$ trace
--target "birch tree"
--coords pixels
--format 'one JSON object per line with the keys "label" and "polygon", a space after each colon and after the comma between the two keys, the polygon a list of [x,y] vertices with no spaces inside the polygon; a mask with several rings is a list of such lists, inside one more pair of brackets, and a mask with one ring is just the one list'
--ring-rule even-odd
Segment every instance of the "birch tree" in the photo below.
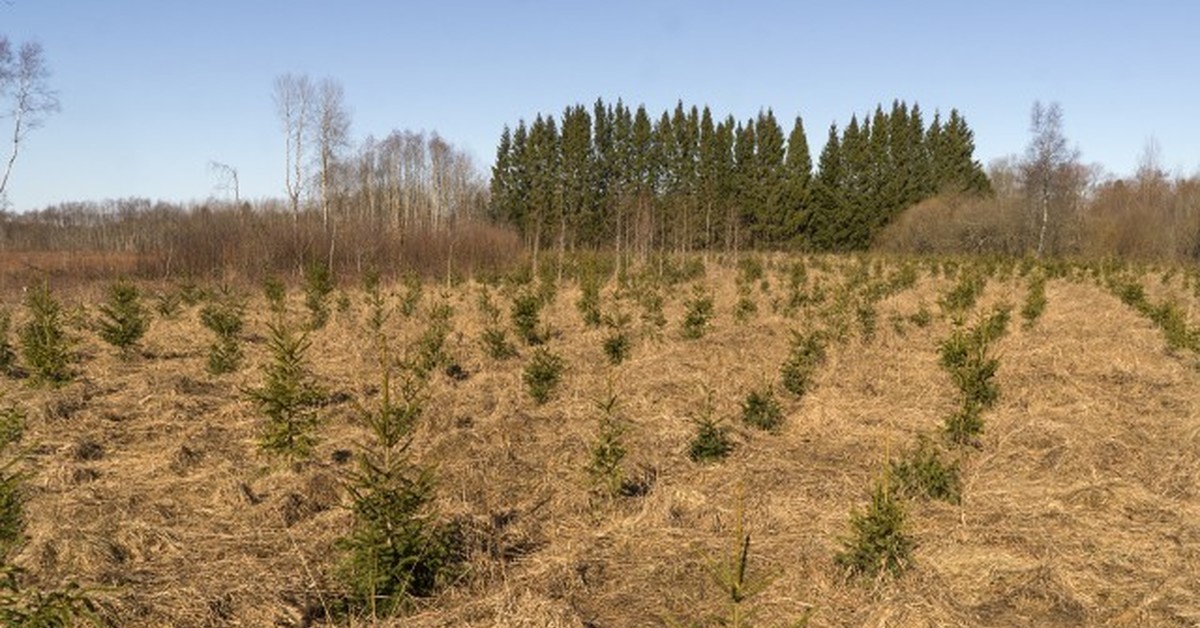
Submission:
{"label": "birch tree", "polygon": [[334,172],[341,154],[349,145],[350,116],[344,101],[344,91],[342,85],[334,79],[321,79],[318,90],[318,106],[316,112],[316,137],[319,153],[320,182],[323,226],[328,232],[330,225],[330,210]]}
{"label": "birch tree", "polygon": [[6,197],[7,186],[15,163],[25,140],[30,132],[40,127],[49,115],[58,111],[60,107],[56,92],[49,88],[47,80],[50,74],[41,44],[34,42],[28,42],[22,45],[15,55],[8,39],[0,34],[0,108],[0,120],[11,124],[8,155],[0,181],[0,204]]}
{"label": "birch tree", "polygon": [[298,216],[301,196],[306,178],[305,150],[310,141],[311,132],[310,125],[315,97],[315,89],[310,79],[305,75],[294,75],[289,73],[279,76],[275,79],[273,96],[277,113],[285,135],[285,189],[293,214]]}

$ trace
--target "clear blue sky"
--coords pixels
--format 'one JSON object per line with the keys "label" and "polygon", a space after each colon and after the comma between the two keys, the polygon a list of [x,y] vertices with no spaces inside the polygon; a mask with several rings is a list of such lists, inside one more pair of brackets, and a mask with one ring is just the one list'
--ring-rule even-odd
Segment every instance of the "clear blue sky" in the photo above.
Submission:
{"label": "clear blue sky", "polygon": [[287,72],[339,79],[345,87],[356,139],[397,129],[434,130],[489,167],[502,125],[597,98],[645,104],[654,113],[673,106],[678,99],[744,119],[769,106],[785,124],[802,115],[816,156],[829,125],[897,98],[919,103],[926,112],[959,108],[975,132],[980,161],[1022,152],[1028,140],[1028,110],[1035,99],[1062,103],[1067,135],[1085,158],[1117,174],[1131,173],[1148,138],[1158,139],[1165,168],[1188,175],[1200,168],[1200,3],[1182,0],[856,2],[476,1],[387,2],[284,0],[127,1],[3,0],[0,4],[0,32],[16,43],[37,39],[46,49],[63,110],[28,138],[9,187],[13,209],[24,210],[62,201],[136,196],[178,201],[199,200],[217,193],[207,163],[214,159],[239,168],[243,198],[283,195],[283,139],[270,97],[274,76]]}

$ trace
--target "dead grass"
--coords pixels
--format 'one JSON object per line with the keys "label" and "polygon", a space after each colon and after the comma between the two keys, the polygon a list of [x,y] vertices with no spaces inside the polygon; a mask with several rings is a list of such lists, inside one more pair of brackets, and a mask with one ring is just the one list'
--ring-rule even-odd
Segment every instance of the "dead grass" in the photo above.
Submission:
{"label": "dead grass", "polygon": [[[686,342],[678,334],[689,286],[678,285],[666,300],[667,327],[660,341],[639,337],[627,362],[610,367],[602,351],[603,329],[586,329],[576,309],[577,287],[564,288],[542,314],[557,332],[548,345],[569,364],[558,392],[545,406],[534,406],[523,390],[520,372],[531,351],[501,363],[488,358],[478,340],[486,321],[475,309],[476,287],[467,283],[449,294],[455,312],[448,350],[470,375],[462,382],[439,376],[414,445],[419,460],[437,467],[439,507],[467,530],[469,569],[461,581],[392,626],[620,626],[707,623],[723,611],[705,564],[728,547],[739,485],[744,487],[751,570],[773,578],[752,604],[762,625],[779,625],[816,605],[813,625],[1196,625],[1200,618],[1200,375],[1187,360],[1167,354],[1160,332],[1098,286],[1052,279],[1044,316],[1031,331],[1014,326],[997,344],[1001,398],[986,415],[981,448],[965,458],[962,504],[910,503],[915,567],[898,580],[868,587],[843,579],[833,561],[852,509],[866,503],[870,479],[920,432],[934,433],[955,403],[954,386],[937,364],[937,342],[951,331],[946,319],[897,332],[886,321],[934,304],[953,282],[923,274],[916,288],[880,301],[878,330],[872,342],[833,343],[809,393],[799,401],[780,394],[786,417],[777,435],[750,430],[736,421],[744,394],[777,376],[793,331],[816,323],[810,312],[791,320],[775,313],[756,286],[759,312],[744,325],[734,321],[735,271],[711,266],[703,283],[715,297],[716,315],[704,339]],[[366,436],[355,420],[354,401],[370,399],[376,384],[361,292],[351,291],[352,307],[312,334],[314,370],[341,401],[328,407],[314,461],[296,470],[270,460],[256,448],[261,420],[237,390],[258,383],[269,312],[255,289],[248,322],[247,366],[217,379],[205,373],[205,336],[192,306],[175,321],[154,321],[140,357],[126,363],[92,334],[81,332],[86,360],[80,380],[54,392],[2,379],[4,397],[31,408],[26,442],[31,450],[28,544],[16,559],[45,584],[74,578],[94,592],[115,624],[127,626],[304,625],[334,593],[334,541],[350,527],[339,479],[347,464],[340,455]],[[628,425],[626,470],[654,478],[648,495],[609,502],[594,499],[586,471],[596,428],[595,404],[611,379]],[[685,454],[706,387],[713,389],[717,415],[729,421],[737,447],[723,463],[699,466]],[[1003,301],[1019,305],[1025,284],[990,281],[976,311]],[[416,338],[423,317],[391,317],[389,335],[397,344]],[[775,296],[785,292],[782,264],[769,272]],[[102,453],[79,456],[83,442],[101,444]],[[94,289],[70,298],[95,304]],[[401,286],[384,290],[394,306]],[[299,295],[292,295],[291,312],[300,317]]]}

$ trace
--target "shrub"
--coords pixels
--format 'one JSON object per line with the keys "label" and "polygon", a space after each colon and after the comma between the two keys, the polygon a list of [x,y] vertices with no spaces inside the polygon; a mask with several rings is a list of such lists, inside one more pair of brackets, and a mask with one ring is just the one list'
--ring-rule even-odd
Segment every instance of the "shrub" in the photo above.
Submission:
{"label": "shrub", "polygon": [[25,426],[26,414],[20,407],[13,405],[0,410],[0,454],[4,451],[6,447],[20,440],[24,432]]}
{"label": "shrub", "polygon": [[964,400],[958,409],[946,417],[944,429],[947,437],[953,443],[963,445],[974,443],[976,437],[983,432],[983,423],[981,415],[983,407],[979,404]]}
{"label": "shrub", "polygon": [[547,402],[560,382],[564,368],[563,358],[540,346],[533,354],[525,369],[523,378],[530,396],[540,405]]}
{"label": "shrub", "polygon": [[16,368],[16,354],[10,340],[11,318],[11,314],[7,308],[0,308],[0,373],[7,374],[13,374]]}
{"label": "shrub", "polygon": [[587,469],[593,485],[608,497],[615,497],[621,494],[625,481],[625,477],[622,464],[627,453],[623,440],[625,429],[621,424],[616,412],[617,400],[615,395],[609,394],[606,398],[596,403],[600,412],[599,433],[591,452],[591,459]]}
{"label": "shrub", "polygon": [[889,490],[886,476],[872,489],[871,502],[865,511],[851,512],[851,535],[843,541],[843,549],[835,556],[835,562],[851,576],[875,577],[884,574],[899,575],[909,564],[914,543],[904,530],[906,515],[902,505]]}
{"label": "shrub", "polygon": [[217,337],[210,346],[207,361],[207,368],[210,373],[216,375],[233,372],[239,369],[243,356],[239,336],[244,323],[243,306],[226,293],[224,298],[210,302],[201,309],[200,315],[201,323]]}
{"label": "shrub", "polygon": [[64,588],[47,591],[34,588],[21,587],[21,577],[24,572],[18,568],[9,566],[0,569],[0,623],[15,628],[34,628],[87,625],[102,625],[97,613],[99,607],[77,584],[71,583]]}
{"label": "shrub", "polygon": [[690,442],[688,451],[690,459],[700,464],[714,462],[724,459],[734,448],[728,434],[728,427],[720,424],[714,417],[714,411],[711,391],[707,391],[704,407],[699,417],[693,420],[698,431]]}
{"label": "shrub", "polygon": [[812,378],[816,370],[825,360],[826,355],[825,342],[820,332],[815,332],[805,335],[793,331],[793,336],[791,350],[787,359],[781,367],[782,385],[787,390],[798,397],[802,397],[810,388]]}
{"label": "shrub", "polygon": [[123,356],[127,356],[149,328],[149,320],[147,312],[142,304],[138,287],[132,283],[122,279],[109,285],[107,300],[98,307],[101,317],[99,324],[99,334],[102,339],[120,350]]}
{"label": "shrub", "polygon": [[768,386],[759,390],[752,390],[742,404],[742,419],[746,424],[759,429],[769,431],[776,431],[783,422],[783,413],[780,405],[774,397],[774,391]]}
{"label": "shrub", "polygon": [[762,259],[755,255],[747,255],[740,258],[737,263],[739,280],[744,283],[751,284],[762,279],[765,273],[764,266]]}
{"label": "shrub", "polygon": [[929,326],[932,322],[932,315],[924,303],[921,303],[917,311],[909,317],[910,321],[919,328],[924,328]]}
{"label": "shrub", "polygon": [[278,317],[283,317],[286,313],[286,309],[287,293],[286,286],[280,279],[272,276],[265,279],[263,283],[263,291],[269,307],[270,311]]}
{"label": "shrub", "polygon": [[540,328],[540,313],[543,303],[536,293],[524,289],[513,300],[511,312],[511,319],[518,336],[522,341],[531,346],[541,345],[546,339]]}
{"label": "shrub", "polygon": [[501,360],[505,360],[516,356],[518,353],[516,348],[508,339],[506,331],[500,327],[488,327],[483,330],[481,338],[486,352],[492,359]]}
{"label": "shrub", "polygon": [[363,278],[363,288],[369,313],[368,318],[368,328],[373,338],[378,341],[382,336],[384,325],[391,314],[386,306],[386,301],[380,285],[380,275],[375,269],[368,269]]}
{"label": "shrub", "polygon": [[973,307],[985,288],[986,280],[981,274],[974,272],[964,272],[960,277],[958,283],[946,294],[938,302],[948,315],[961,315]]}
{"label": "shrub", "polygon": [[1025,296],[1025,306],[1021,308],[1021,318],[1025,318],[1025,329],[1032,328],[1033,325],[1046,309],[1046,276],[1039,273],[1030,277],[1030,290]]}
{"label": "shrub", "polygon": [[400,307],[401,314],[406,318],[411,317],[417,310],[423,295],[423,284],[420,276],[415,273],[407,273],[404,277],[403,281],[405,290],[401,298]]}
{"label": "shrub", "polygon": [[603,340],[603,349],[611,365],[618,365],[628,358],[632,350],[632,339],[628,330],[629,316],[617,308],[611,313],[603,317],[604,324],[610,329],[610,334]]}
{"label": "shrub", "polygon": [[307,364],[307,352],[311,346],[306,333],[297,334],[281,321],[269,325],[270,334],[268,342],[272,360],[263,367],[264,382],[261,387],[247,391],[247,395],[258,407],[267,420],[260,443],[261,448],[270,453],[293,459],[307,458],[317,441],[314,433],[319,421],[316,409],[325,398]]}
{"label": "shrub", "polygon": [[859,304],[856,309],[856,316],[859,324],[861,337],[864,342],[868,343],[872,341],[876,333],[878,314],[875,305],[870,301],[864,301]]}
{"label": "shrub", "polygon": [[591,276],[580,282],[581,294],[576,306],[586,326],[594,328],[600,326],[602,320],[600,308],[601,301],[600,294],[600,282]]}
{"label": "shrub", "polygon": [[628,333],[623,330],[615,330],[603,340],[603,349],[610,363],[615,366],[620,364],[628,358],[631,352],[632,347],[632,343]]}
{"label": "shrub", "polygon": [[30,320],[21,328],[22,356],[37,378],[54,385],[63,384],[74,377],[70,364],[74,361],[72,342],[64,330],[64,318],[61,305],[52,295],[47,285],[44,283],[29,290],[25,300],[25,306],[29,312]]}
{"label": "shrub", "polygon": [[160,318],[167,319],[173,319],[178,315],[182,308],[182,298],[179,292],[173,291],[159,291],[156,296],[155,309]]}
{"label": "shrub", "polygon": [[304,279],[305,304],[310,313],[310,329],[319,329],[324,327],[328,320],[329,315],[328,298],[334,289],[332,271],[329,265],[314,261],[305,266]]}
{"label": "shrub", "polygon": [[743,324],[758,312],[758,306],[755,300],[748,284],[740,284],[738,288],[739,298],[735,305],[733,314],[736,321]]}
{"label": "shrub", "polygon": [[408,608],[414,598],[426,597],[434,593],[454,566],[457,555],[449,528],[437,521],[437,512],[432,508],[435,487],[432,472],[411,462],[409,450],[411,430],[423,412],[420,377],[411,371],[404,378],[398,403],[393,401],[389,370],[385,366],[381,401],[376,409],[362,411],[371,438],[360,448],[357,469],[349,476],[347,484],[353,517],[351,532],[337,544],[344,554],[340,574],[349,591],[353,610],[373,618],[394,615]]}
{"label": "shrub", "polygon": [[685,302],[685,314],[682,324],[682,332],[684,337],[690,339],[698,339],[704,336],[712,319],[714,307],[712,298],[700,284],[693,286],[693,296]]}
{"label": "shrub", "polygon": [[948,463],[942,459],[942,454],[931,439],[921,435],[916,449],[907,453],[905,457],[891,462],[889,471],[899,493],[903,495],[941,500],[957,504],[961,497],[961,483],[958,464],[954,462]]}
{"label": "shrub", "polygon": [[427,318],[428,322],[426,328],[418,338],[415,347],[415,369],[420,376],[425,377],[450,361],[446,349],[446,340],[452,329],[452,323],[453,309],[445,298],[437,302],[430,308]]}

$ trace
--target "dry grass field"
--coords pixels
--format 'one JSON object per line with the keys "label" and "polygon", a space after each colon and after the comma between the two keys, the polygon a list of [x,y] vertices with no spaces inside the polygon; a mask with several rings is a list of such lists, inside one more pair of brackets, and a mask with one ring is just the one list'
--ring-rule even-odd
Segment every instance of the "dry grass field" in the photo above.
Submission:
{"label": "dry grass field", "polygon": [[[763,257],[763,274],[712,260],[689,278],[640,289],[662,295],[664,326],[645,320],[634,291],[604,283],[599,309],[629,314],[630,356],[613,366],[602,348],[609,329],[586,326],[579,310],[580,283],[564,280],[540,314],[551,331],[545,346],[565,361],[561,382],[544,405],[530,399],[522,373],[535,351],[518,340],[509,321],[512,299],[523,288],[503,281],[487,289],[520,355],[503,361],[489,356],[480,340],[488,320],[478,305],[481,283],[427,283],[411,317],[399,312],[405,285],[385,283],[386,335],[396,356],[419,339],[439,301],[453,308],[443,362],[460,366],[452,377],[441,367],[430,377],[409,454],[436,477],[435,514],[457,528],[463,562],[439,591],[379,626],[582,626],[733,625],[794,626],[811,610],[812,626],[1200,625],[1200,371],[1192,348],[1169,348],[1159,327],[1115,296],[1090,268],[1069,267],[1050,274],[1044,313],[1028,326],[1020,315],[1029,283],[1020,264],[836,257],[806,258],[802,302],[791,308],[789,279],[798,257]],[[309,365],[328,396],[312,457],[292,464],[259,449],[264,420],[244,391],[262,384],[271,316],[261,287],[241,287],[248,305],[242,369],[222,376],[205,370],[211,334],[199,321],[199,305],[184,305],[174,318],[155,317],[138,350],[125,360],[94,331],[105,283],[57,290],[78,355],[74,379],[59,387],[34,384],[33,378],[0,378],[0,405],[25,412],[25,433],[6,456],[21,455],[25,538],[10,559],[26,570],[25,587],[49,590],[76,581],[97,604],[100,621],[119,626],[284,626],[316,624],[342,594],[339,542],[353,525],[346,484],[367,435],[361,413],[380,398],[381,370],[368,325],[369,309],[361,287],[346,284],[330,297],[331,320],[310,334]],[[907,569],[897,576],[851,577],[836,559],[851,533],[850,514],[868,507],[872,484],[927,435],[960,465],[961,501],[903,498],[904,530],[915,542]],[[1002,303],[1013,307],[1006,333],[991,344],[1000,398],[982,413],[983,431],[967,445],[948,444],[943,420],[959,406],[956,384],[939,363],[939,345],[954,333],[955,319],[938,306],[964,273],[978,269],[987,280],[983,294],[957,321],[968,328]],[[606,495],[587,472],[602,424],[598,403],[611,390],[625,456],[620,465],[634,495]],[[827,352],[802,398],[781,387],[780,367],[788,357],[794,331],[826,333]],[[1152,302],[1173,298],[1192,326],[1200,322],[1193,274],[1137,273]],[[701,464],[687,455],[705,409],[728,428],[734,447],[725,459]],[[774,432],[749,427],[740,419],[747,394],[770,386],[784,413]],[[720,568],[739,553],[739,525],[750,538],[745,564],[750,593],[733,610]],[[701,338],[686,338],[681,326],[696,284],[713,297],[713,315]],[[26,316],[16,289],[2,295],[13,318],[12,344]],[[288,318],[307,320],[302,292],[289,291]],[[907,272],[915,283],[864,296]],[[147,306],[173,285],[142,285]],[[362,612],[337,621],[357,625],[376,623]]]}

